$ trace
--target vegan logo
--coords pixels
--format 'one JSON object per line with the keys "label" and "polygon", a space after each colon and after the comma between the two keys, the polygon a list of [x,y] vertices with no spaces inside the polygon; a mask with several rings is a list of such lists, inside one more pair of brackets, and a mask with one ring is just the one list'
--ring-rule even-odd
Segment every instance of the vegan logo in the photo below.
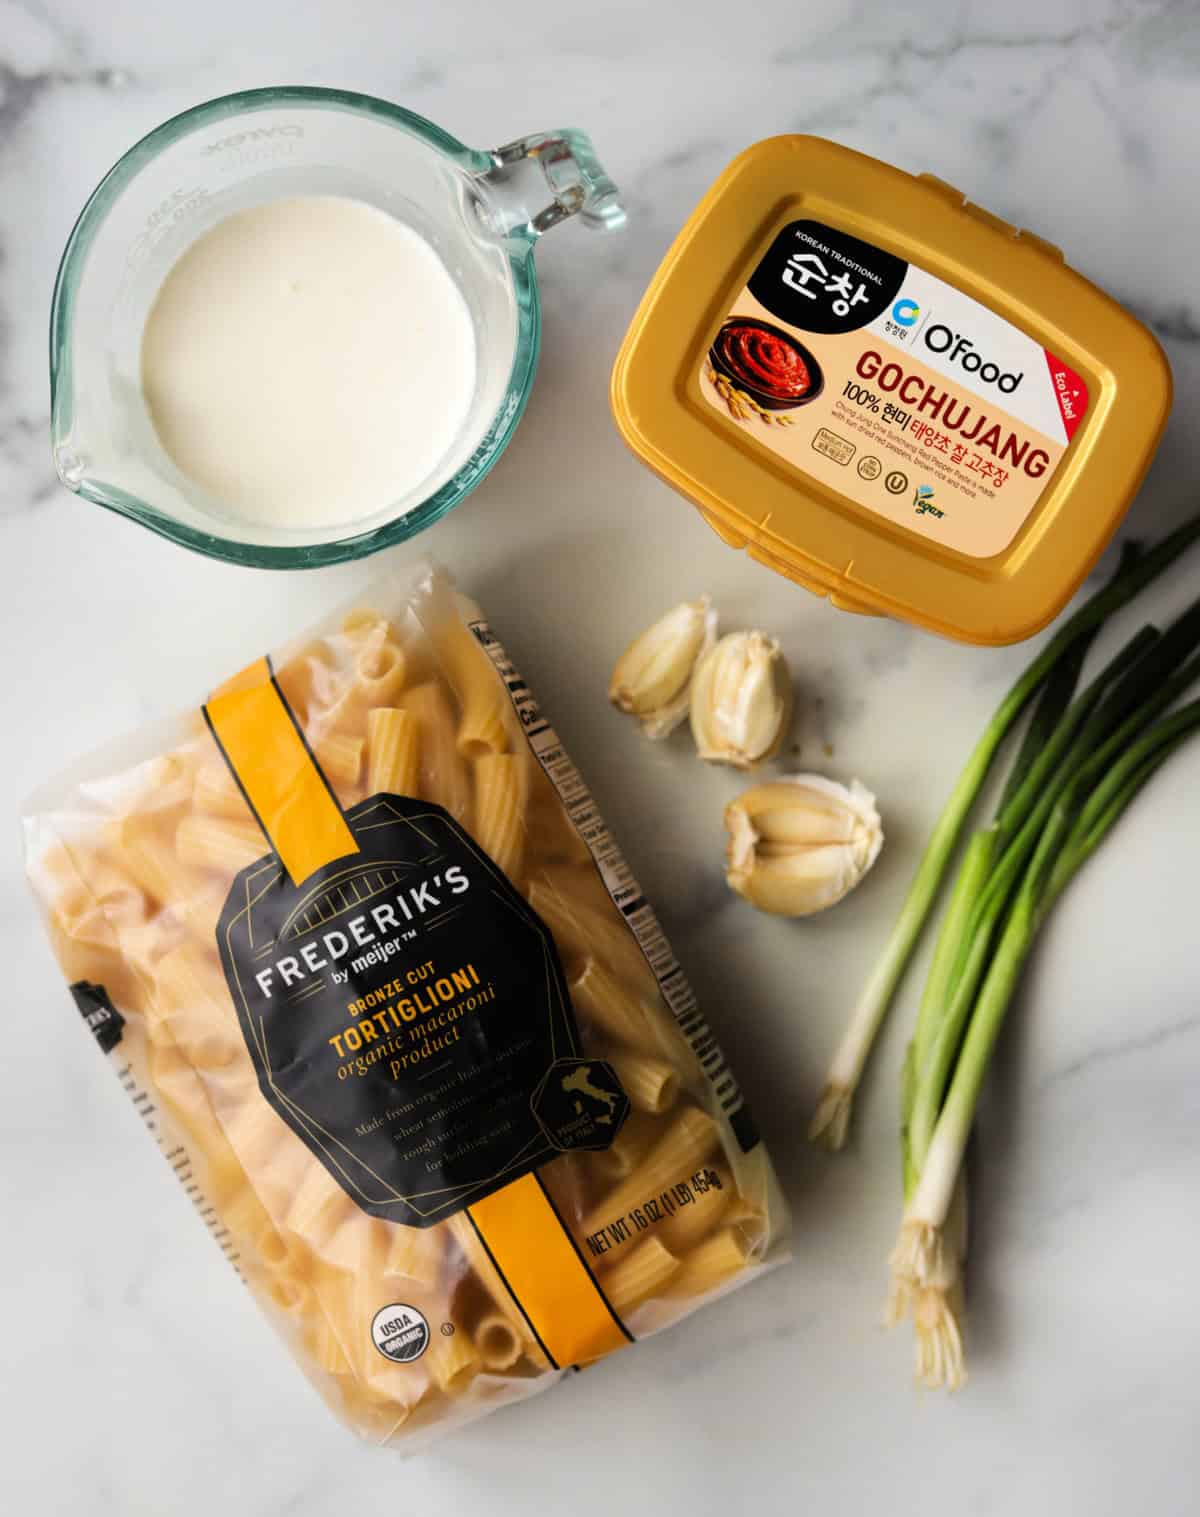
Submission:
{"label": "vegan logo", "polygon": [[892,307],[891,312],[892,319],[898,324],[910,329],[920,317],[920,305],[909,297],[897,299]]}
{"label": "vegan logo", "polygon": [[916,514],[927,514],[940,518],[944,516],[944,512],[933,504],[935,493],[934,488],[927,484],[919,484],[914,491],[913,502]]}

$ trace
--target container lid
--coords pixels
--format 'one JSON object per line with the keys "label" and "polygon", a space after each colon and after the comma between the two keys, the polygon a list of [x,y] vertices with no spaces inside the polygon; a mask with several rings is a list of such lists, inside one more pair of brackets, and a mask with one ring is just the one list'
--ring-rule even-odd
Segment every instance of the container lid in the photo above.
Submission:
{"label": "container lid", "polygon": [[735,159],[701,202],[664,259],[635,316],[613,368],[611,400],[618,427],[632,450],[697,507],[723,539],[845,609],[892,615],[950,637],[998,645],[1031,636],[1059,612],[1095,563],[1127,508],[1152,458],[1171,406],[1171,370],[1154,336],[1113,300],[1065,264],[1060,250],[968,203],[960,192],[928,175],[914,177],[838,145],[806,135],[762,141]]}

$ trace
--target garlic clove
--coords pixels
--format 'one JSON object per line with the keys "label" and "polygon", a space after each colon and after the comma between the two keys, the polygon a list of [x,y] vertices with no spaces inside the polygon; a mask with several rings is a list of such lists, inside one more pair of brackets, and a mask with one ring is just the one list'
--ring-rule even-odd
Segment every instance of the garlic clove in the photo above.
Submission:
{"label": "garlic clove", "polygon": [[698,663],[692,683],[691,726],[700,758],[748,770],[777,753],[787,733],[793,707],[792,683],[787,665],[776,640],[758,631],[732,633],[722,638]]}
{"label": "garlic clove", "polygon": [[877,859],[883,842],[883,831],[874,796],[856,780],[848,787],[820,776],[802,774],[753,787],[726,807],[725,821],[729,836],[726,877],[730,887],[762,911],[785,916],[812,915],[840,901],[859,883]]}
{"label": "garlic clove", "polygon": [[646,736],[657,739],[668,736],[686,717],[690,701],[692,676],[697,661],[716,641],[717,615],[707,594],[695,602],[684,602],[669,611],[633,641],[618,660],[610,680],[609,699],[619,710],[639,717]]}
{"label": "garlic clove", "polygon": [[741,800],[751,795],[755,829],[765,843],[798,845],[831,842],[849,842],[879,823],[874,797],[856,780],[849,787],[819,775],[789,775],[756,787]]}
{"label": "garlic clove", "polygon": [[858,880],[842,845],[825,845],[772,857],[759,854],[753,868],[737,888],[739,893],[759,910],[772,914],[794,917],[816,914],[842,899]]}

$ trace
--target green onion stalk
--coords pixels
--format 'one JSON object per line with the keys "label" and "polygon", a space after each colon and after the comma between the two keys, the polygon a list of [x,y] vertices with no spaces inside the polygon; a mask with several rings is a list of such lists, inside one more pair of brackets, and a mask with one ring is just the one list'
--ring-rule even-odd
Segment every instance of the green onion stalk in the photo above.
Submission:
{"label": "green onion stalk", "polygon": [[[910,1115],[905,1141],[906,1206],[891,1262],[890,1321],[912,1316],[915,1331],[917,1380],[928,1386],[959,1387],[965,1380],[962,1272],[966,1249],[964,1158],[988,1061],[1037,934],[1061,894],[1145,784],[1178,747],[1200,729],[1200,699],[1157,721],[1164,697],[1158,689],[1138,708],[1141,720],[1119,756],[1101,747],[1074,760],[1020,876],[952,1058],[952,1073],[942,1095],[942,1067],[929,1055],[922,1070],[914,1037],[904,1076],[904,1101]],[[938,1113],[925,1142],[914,1115],[929,1100]],[[1200,660],[1183,667],[1196,672]]]}
{"label": "green onion stalk", "polygon": [[[1040,695],[1048,707],[1043,725],[1057,732],[1061,724],[1053,708],[1061,696],[1064,669],[1081,660],[1080,649],[1107,619],[1168,567],[1200,534],[1200,515],[1184,523],[1150,551],[1131,562],[1123,560],[1112,580],[1082,605],[1064,624],[1006,694],[971,754],[933,831],[892,932],[860,996],[829,1070],[808,1132],[812,1141],[834,1150],[845,1144],[855,1094],[877,1034],[939,894],[969,814],[1001,748],[1023,711]],[[1027,787],[1036,754],[1032,745],[1018,757],[1025,766],[1014,784]],[[965,917],[975,909],[976,899],[965,894],[950,905]],[[991,872],[980,857],[975,858],[976,883],[981,889]],[[954,962],[941,968],[946,975],[954,975]],[[1049,691],[1053,683],[1058,692],[1052,701]]]}
{"label": "green onion stalk", "polygon": [[[1020,877],[1059,796],[1073,779],[1077,787],[1105,772],[1149,722],[1166,710],[1200,674],[1200,658],[1189,657],[1200,641],[1200,606],[1197,602],[1163,636],[1153,627],[1142,628],[1076,699],[1071,699],[1082,661],[1065,660],[1046,687],[991,826],[976,833],[969,842],[935,948],[902,1083],[902,1146],[906,1184],[927,1150],[947,1082],[994,941]],[[1043,718],[1045,707],[1059,713],[1053,730]]]}
{"label": "green onion stalk", "polygon": [[[1025,866],[1037,846],[1059,796],[1080,772],[1096,773],[1095,761],[1114,758],[1112,743],[1123,731],[1127,740],[1169,705],[1199,671],[1194,661],[1172,674],[1170,660],[1186,657],[1200,637],[1200,616],[1193,608],[1163,637],[1154,628],[1143,628],[1066,710],[1060,723],[1030,767],[1027,779],[1001,807],[993,826],[971,840],[984,848],[990,871],[983,887],[976,888],[948,965],[943,962],[941,941],[917,1021],[915,1063],[920,1078],[905,1123],[908,1146],[920,1156],[926,1149],[955,1056],[996,936]],[[1142,703],[1129,715],[1129,707],[1140,698]]]}
{"label": "green onion stalk", "polygon": [[[970,839],[942,924],[902,1077],[902,1154],[906,1201],[913,1197],[991,949],[1023,871],[1058,800],[1070,786],[1072,802],[1097,783],[1133,742],[1200,674],[1200,657],[1188,659],[1200,640],[1200,602],[1162,634],[1144,627],[1076,699],[1074,693],[1083,660],[1079,655],[1063,660],[1045,685],[1003,794],[995,821]],[[956,1384],[962,1352],[960,1272],[966,1249],[966,1198],[964,1174],[960,1166],[942,1234],[927,1241],[931,1252],[919,1287],[902,1267],[894,1276],[889,1308],[891,1321],[912,1314],[917,1325],[917,1376],[926,1384]]]}

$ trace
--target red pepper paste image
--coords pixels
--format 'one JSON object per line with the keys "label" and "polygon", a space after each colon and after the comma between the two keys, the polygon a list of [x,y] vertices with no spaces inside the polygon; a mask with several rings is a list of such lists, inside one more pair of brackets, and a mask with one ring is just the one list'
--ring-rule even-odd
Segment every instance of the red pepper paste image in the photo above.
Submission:
{"label": "red pepper paste image", "polygon": [[715,370],[765,408],[772,410],[787,410],[811,401],[823,389],[823,374],[814,356],[793,337],[778,327],[749,317],[735,317],[722,326],[710,349],[710,362]]}

